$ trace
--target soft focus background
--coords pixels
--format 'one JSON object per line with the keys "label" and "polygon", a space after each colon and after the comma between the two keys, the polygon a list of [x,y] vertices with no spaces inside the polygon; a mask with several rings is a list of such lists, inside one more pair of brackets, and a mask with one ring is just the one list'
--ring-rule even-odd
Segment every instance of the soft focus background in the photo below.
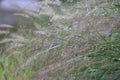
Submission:
{"label": "soft focus background", "polygon": [[120,23],[120,0],[0,0],[0,80],[120,80]]}

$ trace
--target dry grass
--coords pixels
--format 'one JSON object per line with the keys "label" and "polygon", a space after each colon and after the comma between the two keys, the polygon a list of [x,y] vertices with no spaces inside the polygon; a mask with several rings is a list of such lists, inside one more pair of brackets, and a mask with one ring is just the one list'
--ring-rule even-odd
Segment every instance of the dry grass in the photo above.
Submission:
{"label": "dry grass", "polygon": [[[1,51],[0,66],[0,67],[5,69],[0,69],[2,71],[0,74],[0,78],[4,80],[80,80],[98,80],[98,78],[97,77],[101,78],[99,80],[110,80],[114,79],[109,76],[113,74],[107,75],[106,75],[109,71],[105,73],[104,72],[98,72],[96,68],[103,66],[108,66],[112,64],[110,63],[109,65],[109,60],[104,61],[104,60],[100,61],[98,56],[95,60],[91,59],[90,54],[89,56],[91,49],[94,53],[95,50],[99,50],[99,47],[95,48],[94,49],[95,44],[101,46],[105,43],[108,47],[110,46],[106,44],[108,42],[105,41],[112,41],[108,39],[112,32],[116,27],[119,27],[120,21],[119,17],[115,17],[119,15],[119,14],[115,12],[116,13],[112,12],[118,9],[114,7],[114,5],[110,4],[113,2],[107,2],[103,0],[99,1],[92,0],[90,1],[86,0],[78,2],[78,3],[71,6],[66,6],[68,5],[63,6],[51,7],[47,5],[43,5],[47,3],[41,3],[44,7],[40,10],[42,11],[38,13],[31,12],[30,14],[26,13],[24,14],[28,16],[27,17],[27,18],[32,20],[34,26],[29,29],[27,29],[26,25],[22,24],[20,28],[18,29],[16,33],[10,33],[9,38],[5,38],[5,39],[1,41],[5,43],[5,49]],[[111,66],[114,68],[118,66],[117,62],[116,64],[115,62],[116,66]],[[106,76],[105,79],[100,77]],[[100,59],[107,59],[105,58],[101,58],[100,56]],[[22,16],[24,16],[23,13]],[[12,74],[10,73],[13,72]],[[90,72],[90,77],[89,75]]]}

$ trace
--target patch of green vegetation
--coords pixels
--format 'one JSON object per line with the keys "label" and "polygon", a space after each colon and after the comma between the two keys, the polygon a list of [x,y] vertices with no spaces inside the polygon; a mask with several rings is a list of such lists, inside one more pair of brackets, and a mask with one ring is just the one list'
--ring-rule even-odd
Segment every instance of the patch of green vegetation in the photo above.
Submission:
{"label": "patch of green vegetation", "polygon": [[33,67],[29,66],[27,67],[18,73],[16,77],[19,79],[20,78],[24,80],[26,79],[26,80],[30,79],[30,77],[32,74],[32,68]]}
{"label": "patch of green vegetation", "polygon": [[48,20],[50,20],[50,16],[48,15],[43,15],[45,14],[41,15],[39,16],[41,17],[35,18],[34,17],[34,21],[41,25],[43,27],[48,27],[50,25],[50,21]]}
{"label": "patch of green vegetation", "polygon": [[22,80],[20,79],[24,80],[28,80],[30,74],[32,70],[30,69],[32,68],[25,68],[24,71],[18,73],[20,73],[21,74],[16,76],[17,69],[20,68],[17,66],[22,66],[22,65],[24,61],[25,60],[23,56],[25,55],[21,54],[17,54],[17,53],[12,55],[12,54],[8,56],[8,54],[4,54],[7,52],[4,52],[4,53],[0,55],[0,79],[3,80],[14,80],[16,77],[17,79],[16,80]]}
{"label": "patch of green vegetation", "polygon": [[66,3],[72,3],[72,4],[77,2],[82,0],[60,0],[61,2]]}
{"label": "patch of green vegetation", "polygon": [[[119,61],[120,63],[120,43],[119,45],[120,41],[120,31],[119,31],[115,31],[111,33],[111,35],[105,38],[106,40],[106,42],[104,42],[98,41],[97,44],[96,44],[88,50],[88,58],[89,56],[90,60],[94,61],[92,62],[94,63],[86,67],[84,66],[82,69],[81,67],[74,69],[76,70],[75,73],[75,77],[76,79],[74,80],[77,80],[81,78],[81,77],[79,76],[84,75],[86,76],[82,77],[83,80],[109,80],[107,79],[112,80],[119,80],[120,78],[120,77],[118,77],[120,70],[119,65],[120,67]],[[119,28],[117,29],[119,30]],[[117,78],[119,79],[116,79]]]}

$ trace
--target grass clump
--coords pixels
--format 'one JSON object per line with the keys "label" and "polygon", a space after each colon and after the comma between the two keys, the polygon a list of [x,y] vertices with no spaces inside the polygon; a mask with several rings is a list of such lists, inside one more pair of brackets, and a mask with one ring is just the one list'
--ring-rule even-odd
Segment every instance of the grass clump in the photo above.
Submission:
{"label": "grass clump", "polygon": [[[119,44],[120,46],[119,42],[120,44],[119,38],[120,40],[120,33],[116,31],[114,32],[116,33],[111,33],[111,35],[105,38],[106,40],[106,42],[103,41],[103,43],[101,40],[96,43],[93,47],[88,50],[88,56],[92,61],[93,59],[93,63],[91,65],[87,66],[87,68],[83,71],[81,72],[87,72],[82,74],[86,75],[83,80],[89,80],[87,79],[92,80],[118,80],[120,79],[119,76],[120,69],[119,68],[120,64],[119,66],[120,52],[120,48]],[[80,76],[81,71],[78,70],[80,72],[75,71],[78,72],[76,73],[80,75],[76,76],[76,78]],[[79,69],[81,70],[81,68]],[[78,80],[77,78],[76,80]]]}
{"label": "grass clump", "polygon": [[56,7],[60,9],[58,15],[55,9],[57,8],[49,6],[47,3],[42,3],[43,7],[40,13],[38,14],[34,13],[34,16],[32,12],[32,14],[27,14],[33,21],[33,26],[29,28],[28,30],[26,24],[25,26],[22,24],[15,34],[13,33],[8,36],[11,36],[7,38],[8,42],[5,43],[3,52],[1,53],[0,62],[0,79],[5,80],[44,80],[42,79],[49,80],[119,80],[119,75],[120,69],[119,71],[120,51],[120,43],[120,35],[119,22],[118,13],[118,7],[116,7],[112,4],[112,0],[111,2],[107,2],[103,0],[99,1],[93,0],[87,1],[89,0],[80,0],[82,1],[74,0],[79,2],[74,4],[70,5],[66,3],[66,5],[56,6]]}

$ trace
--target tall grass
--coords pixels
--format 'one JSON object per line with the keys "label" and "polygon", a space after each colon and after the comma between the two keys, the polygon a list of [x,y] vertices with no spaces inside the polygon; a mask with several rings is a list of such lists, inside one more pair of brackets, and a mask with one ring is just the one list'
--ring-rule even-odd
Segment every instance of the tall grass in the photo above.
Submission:
{"label": "tall grass", "polygon": [[39,14],[34,12],[25,13],[23,14],[29,16],[30,21],[34,21],[32,23],[32,28],[31,26],[28,30],[28,25],[25,23],[21,21],[20,24],[20,29],[19,27],[16,33],[10,33],[8,38],[8,36],[1,41],[5,42],[4,47],[1,51],[0,58],[0,79],[3,80],[44,80],[42,79],[49,80],[119,80],[119,71],[120,51],[120,41],[119,16],[119,4],[113,4],[113,1],[107,2],[103,0],[99,1],[93,0],[87,1],[89,0],[80,0],[82,1],[75,0],[79,2],[69,5],[64,5],[53,7],[52,5],[52,7],[43,2],[39,3],[39,4],[43,5]]}

